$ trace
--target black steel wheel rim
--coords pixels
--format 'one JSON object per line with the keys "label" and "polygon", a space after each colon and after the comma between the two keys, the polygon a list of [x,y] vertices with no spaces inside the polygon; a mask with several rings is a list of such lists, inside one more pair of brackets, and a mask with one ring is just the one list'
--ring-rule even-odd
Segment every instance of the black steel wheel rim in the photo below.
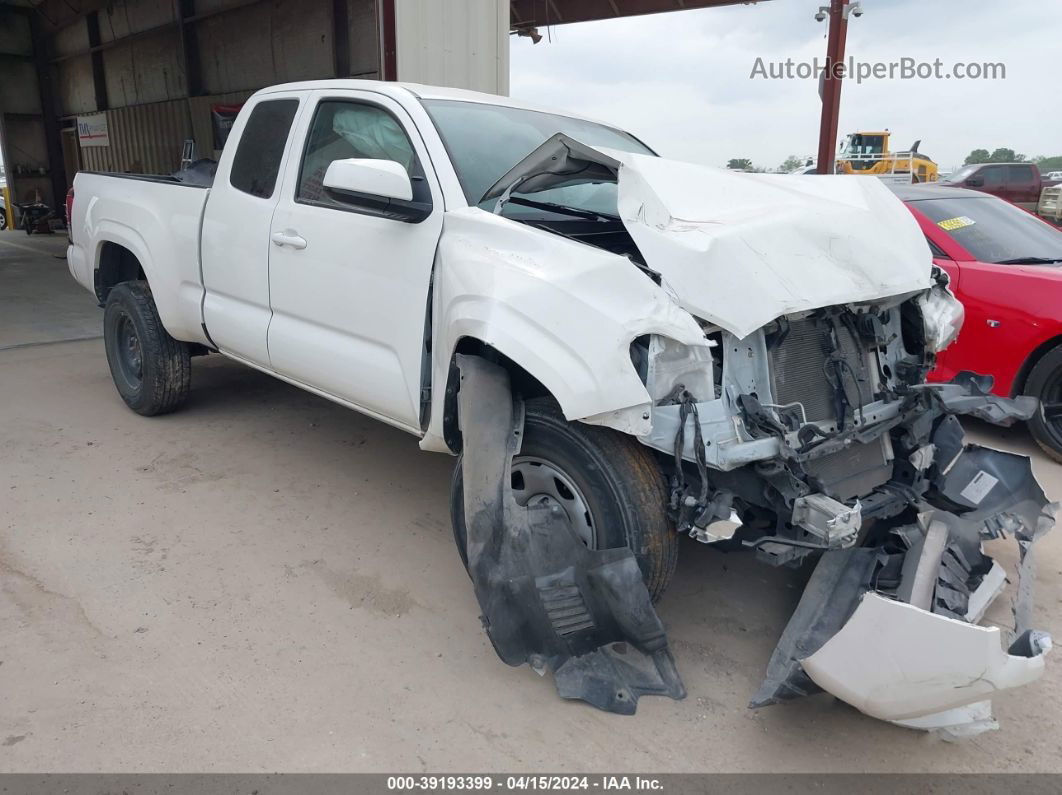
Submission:
{"label": "black steel wheel rim", "polygon": [[143,377],[143,355],[139,339],[132,318],[124,313],[117,319],[114,350],[121,376],[130,390],[134,391],[140,388]]}
{"label": "black steel wheel rim", "polygon": [[1056,442],[1062,447],[1062,367],[1058,367],[1051,375],[1041,396],[1041,410],[1045,427]]}

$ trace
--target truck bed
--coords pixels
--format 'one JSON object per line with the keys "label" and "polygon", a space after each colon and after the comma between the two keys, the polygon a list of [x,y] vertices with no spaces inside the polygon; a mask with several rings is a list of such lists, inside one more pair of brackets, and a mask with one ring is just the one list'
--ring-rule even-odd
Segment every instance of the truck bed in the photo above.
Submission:
{"label": "truck bed", "polygon": [[159,313],[165,327],[175,338],[192,342],[209,343],[202,329],[201,307],[203,295],[199,250],[200,230],[203,214],[210,191],[209,186],[172,176],[79,172],[75,179],[74,188],[75,198],[70,230],[71,244],[68,255],[71,273],[78,282],[95,293],[94,273],[112,243],[132,251],[150,281]]}

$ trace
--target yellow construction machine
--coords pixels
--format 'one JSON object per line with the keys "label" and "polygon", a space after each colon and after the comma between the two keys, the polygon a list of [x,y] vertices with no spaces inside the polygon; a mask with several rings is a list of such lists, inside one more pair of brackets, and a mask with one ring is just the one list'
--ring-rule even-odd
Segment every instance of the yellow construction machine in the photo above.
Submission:
{"label": "yellow construction machine", "polygon": [[908,151],[889,151],[890,132],[886,130],[878,132],[855,132],[846,136],[836,161],[836,174],[871,175],[890,182],[911,183],[934,182],[938,180],[938,166],[932,159],[918,151],[920,140],[915,142]]}

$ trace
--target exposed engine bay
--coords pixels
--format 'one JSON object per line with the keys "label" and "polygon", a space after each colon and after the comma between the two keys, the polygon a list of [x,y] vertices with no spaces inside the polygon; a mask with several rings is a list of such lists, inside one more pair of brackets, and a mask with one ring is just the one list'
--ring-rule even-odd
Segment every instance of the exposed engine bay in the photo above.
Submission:
{"label": "exposed engine bay", "polygon": [[[549,187],[579,179],[618,179],[620,218],[586,217],[522,222],[618,254],[670,292],[700,326],[704,344],[680,343],[661,334],[647,333],[630,342],[630,359],[649,395],[647,431],[638,440],[656,451],[670,490],[669,513],[677,531],[722,549],[751,549],[765,564],[794,567],[814,563],[814,573],[749,705],[758,708],[825,690],[871,716],[956,737],[994,728],[989,696],[1039,678],[1052,640],[1031,625],[1035,542],[1053,526],[1057,505],[1046,500],[1026,458],[964,443],[958,415],[969,414],[1004,426],[1028,418],[1038,409],[1034,398],[1003,399],[990,394],[991,379],[965,372],[949,384],[926,384],[936,354],[958,336],[964,314],[937,268],[927,281],[916,256],[875,283],[824,286],[819,295],[848,294],[843,302],[825,303],[774,264],[770,245],[808,250],[809,278],[873,271],[874,245],[888,246],[868,232],[867,250],[804,234],[763,244],[746,265],[765,263],[739,294],[684,291],[700,258],[706,272],[733,280],[720,253],[730,231],[706,209],[679,212],[667,166],[629,155],[613,158],[558,135],[499,181],[487,198],[536,206],[511,195],[516,185]],[[561,694],[616,712],[632,712],[638,694],[684,694],[653,607],[630,577],[601,585],[602,569],[620,561],[559,551],[540,530],[545,520],[530,509],[513,510],[503,477],[471,493],[467,471],[497,471],[519,448],[465,444],[465,516],[480,523],[479,541],[468,540],[468,560],[488,631],[502,659],[553,671]],[[983,541],[1013,536],[1020,550],[1012,632],[976,624],[1009,580],[1000,566],[982,551]],[[563,580],[565,612],[580,621],[558,625],[548,590]],[[612,645],[632,646],[641,656],[618,665]],[[460,409],[466,414],[479,399],[462,380]],[[553,536],[573,536],[561,517],[551,516]],[[473,558],[509,546],[477,570]],[[518,581],[527,598],[501,598]],[[623,167],[632,159],[638,167],[625,185]],[[620,586],[633,594],[625,604],[617,596]]]}

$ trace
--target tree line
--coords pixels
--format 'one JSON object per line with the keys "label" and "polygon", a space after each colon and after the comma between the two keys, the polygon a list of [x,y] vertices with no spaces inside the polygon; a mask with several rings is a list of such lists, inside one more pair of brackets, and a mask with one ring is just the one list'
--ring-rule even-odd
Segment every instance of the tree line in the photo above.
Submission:
{"label": "tree line", "polygon": [[[1062,170],[1062,155],[1054,156],[1037,156],[1030,158],[1010,148],[1001,147],[991,151],[979,148],[971,151],[964,161],[964,165],[988,163],[1034,162],[1043,172]],[[790,155],[777,167],[772,169],[756,165],[748,158],[732,158],[727,161],[726,169],[760,173],[770,172],[789,173],[802,169],[808,161],[795,155]]]}
{"label": "tree line", "polygon": [[805,166],[806,160],[794,155],[789,155],[781,165],[774,169],[754,165],[750,158],[733,158],[727,161],[726,169],[760,173],[771,171],[782,173],[787,173],[795,171]]}
{"label": "tree line", "polygon": [[1010,148],[998,148],[990,152],[986,149],[979,148],[971,151],[964,161],[964,165],[1007,162],[1033,162],[1043,171],[1062,170],[1062,155],[1049,157],[1045,156],[1037,156],[1030,158]]}

